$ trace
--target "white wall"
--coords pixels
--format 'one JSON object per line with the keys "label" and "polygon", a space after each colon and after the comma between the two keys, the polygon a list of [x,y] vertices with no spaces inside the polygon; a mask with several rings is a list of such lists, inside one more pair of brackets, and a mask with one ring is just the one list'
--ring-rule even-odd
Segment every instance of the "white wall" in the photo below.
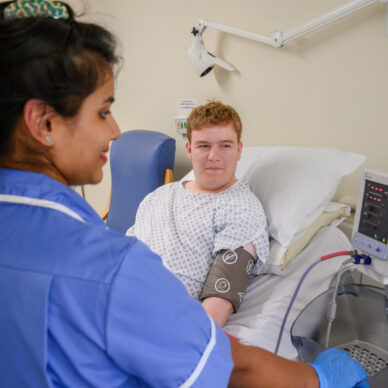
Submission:
{"label": "white wall", "polygon": [[[194,72],[187,58],[187,51],[192,42],[191,29],[199,18],[203,18],[270,37],[275,28],[289,30],[344,4],[346,0],[238,0],[165,0],[89,0],[89,19],[103,24],[115,32],[121,43],[121,50],[125,63],[118,80],[117,101],[112,108],[122,131],[133,129],[156,129],[176,138],[177,146],[175,177],[180,179],[190,167],[184,153],[184,139],[174,132],[172,122],[178,111],[178,98],[196,98],[200,104],[211,98],[216,98],[234,106],[240,114],[244,125],[243,140],[245,145],[276,145],[331,146],[342,150],[366,154],[367,160],[364,167],[388,170],[386,122],[388,79],[388,40],[386,33],[385,4],[378,3],[277,49],[252,41],[209,29],[203,35],[208,50],[236,67],[237,71],[230,73],[218,68],[201,80]],[[106,166],[104,181],[95,187],[86,186],[87,199],[99,211],[103,208],[108,197],[110,183],[109,168]],[[344,194],[356,194],[360,171],[345,179],[336,196],[338,198]]]}

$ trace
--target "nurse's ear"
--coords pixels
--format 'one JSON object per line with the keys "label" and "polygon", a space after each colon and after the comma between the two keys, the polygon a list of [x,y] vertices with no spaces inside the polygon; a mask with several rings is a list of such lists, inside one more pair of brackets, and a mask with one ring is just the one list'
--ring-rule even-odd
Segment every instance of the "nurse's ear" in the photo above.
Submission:
{"label": "nurse's ear", "polygon": [[26,102],[24,107],[23,116],[24,121],[28,131],[31,136],[37,141],[41,144],[47,147],[51,147],[53,144],[53,140],[51,123],[51,119],[54,114],[53,109],[46,104],[42,101],[37,99],[31,99]]}

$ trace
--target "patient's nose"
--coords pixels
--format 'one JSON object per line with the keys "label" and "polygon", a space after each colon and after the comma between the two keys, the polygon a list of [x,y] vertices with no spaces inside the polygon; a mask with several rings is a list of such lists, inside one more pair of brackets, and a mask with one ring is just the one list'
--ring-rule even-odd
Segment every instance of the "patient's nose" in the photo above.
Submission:
{"label": "patient's nose", "polygon": [[215,146],[210,148],[208,156],[208,159],[212,161],[219,160],[219,151],[217,147]]}

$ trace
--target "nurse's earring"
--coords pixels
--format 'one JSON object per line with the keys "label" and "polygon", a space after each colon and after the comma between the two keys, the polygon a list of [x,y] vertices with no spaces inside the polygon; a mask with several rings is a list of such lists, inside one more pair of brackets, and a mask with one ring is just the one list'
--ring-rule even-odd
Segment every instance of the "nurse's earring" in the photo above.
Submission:
{"label": "nurse's earring", "polygon": [[50,135],[47,135],[44,137],[44,141],[45,139],[47,145],[51,145],[52,143],[52,139]]}
{"label": "nurse's earring", "polygon": [[[45,124],[42,118],[39,118],[36,122],[36,124],[40,131],[42,131],[44,128]],[[46,143],[46,144],[51,145],[52,141],[52,139],[50,135],[46,135],[45,137],[44,135],[44,139]]]}

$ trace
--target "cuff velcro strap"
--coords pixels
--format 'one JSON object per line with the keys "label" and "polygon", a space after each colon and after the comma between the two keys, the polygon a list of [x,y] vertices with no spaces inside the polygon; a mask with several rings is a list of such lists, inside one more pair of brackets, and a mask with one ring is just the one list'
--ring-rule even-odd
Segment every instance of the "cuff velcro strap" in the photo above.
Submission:
{"label": "cuff velcro strap", "polygon": [[221,250],[217,255],[210,268],[200,299],[201,301],[210,297],[219,297],[229,300],[232,304],[235,312],[237,310],[242,301],[245,294],[248,283],[251,276],[255,261],[251,254],[241,247],[234,250]]}

